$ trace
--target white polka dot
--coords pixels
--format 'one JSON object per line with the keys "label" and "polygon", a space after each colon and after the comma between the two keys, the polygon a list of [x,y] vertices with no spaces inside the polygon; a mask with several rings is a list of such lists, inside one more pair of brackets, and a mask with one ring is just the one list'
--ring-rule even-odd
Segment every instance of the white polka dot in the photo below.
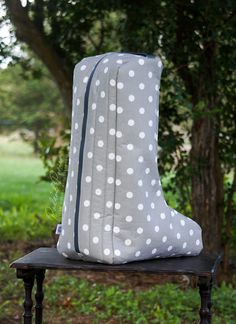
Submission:
{"label": "white polka dot", "polygon": [[117,131],[116,133],[116,137],[119,138],[123,137],[122,136],[122,132],[121,131]]}
{"label": "white polka dot", "polygon": [[176,237],[177,235],[177,239],[180,239],[181,238],[181,234],[179,233],[177,233]]}
{"label": "white polka dot", "polygon": [[200,245],[200,240],[198,238],[196,241],[196,245]]}
{"label": "white polka dot", "polygon": [[122,88],[123,90],[124,84],[122,82],[118,82],[117,84],[117,88],[121,90]]}
{"label": "white polka dot", "polygon": [[77,87],[75,85],[74,89],[74,93],[78,92],[77,91]]}
{"label": "white polka dot", "polygon": [[113,229],[114,233],[118,234],[120,232],[120,228],[118,226],[114,226],[114,227]]}
{"label": "white polka dot", "polygon": [[169,246],[167,250],[170,251],[173,249],[173,246]]}
{"label": "white polka dot", "polygon": [[133,70],[130,70],[129,72],[129,76],[132,77],[134,77],[135,73]]}
{"label": "white polka dot", "polygon": [[121,204],[119,203],[115,203],[115,209],[118,210],[121,208]]}
{"label": "white polka dot", "polygon": [[80,69],[82,71],[84,71],[86,69],[86,65],[82,65]]}
{"label": "white polka dot", "polygon": [[163,218],[163,221],[166,217],[165,213],[161,213],[160,216],[162,220]]}
{"label": "white polka dot", "polygon": [[172,231],[173,228],[173,224],[171,222],[169,226]]}
{"label": "white polka dot", "polygon": [[122,107],[118,107],[117,110],[118,115],[119,114],[123,113],[123,108]]}
{"label": "white polka dot", "polygon": [[73,153],[74,155],[77,151],[76,147],[73,147]]}
{"label": "white polka dot", "polygon": [[105,96],[105,92],[103,91],[101,91],[100,96],[102,98],[106,97]]}
{"label": "white polka dot", "polygon": [[102,171],[103,170],[103,166],[101,165],[97,165],[96,167],[97,171]]}
{"label": "white polka dot", "polygon": [[72,201],[73,199],[72,195],[70,194],[69,200]]}
{"label": "white polka dot", "polygon": [[86,207],[90,206],[90,201],[89,200],[85,200],[84,203],[85,208]]}
{"label": "white polka dot", "polygon": [[76,102],[76,105],[79,106],[80,104],[80,99],[78,98]]}
{"label": "white polka dot", "polygon": [[144,60],[143,59],[139,59],[138,62],[141,66],[142,65],[144,64]]}
{"label": "white polka dot", "polygon": [[191,228],[189,231],[190,236],[191,236],[195,233],[194,232]]}
{"label": "white polka dot", "polygon": [[107,181],[110,185],[111,184],[114,182],[114,178],[112,177],[108,177]]}
{"label": "white polka dot", "polygon": [[100,123],[103,123],[104,121],[104,116],[101,115],[101,117],[100,115],[98,119]]}
{"label": "white polka dot", "polygon": [[74,176],[74,171],[72,169],[71,174],[72,179]]}
{"label": "white polka dot", "polygon": [[87,156],[89,159],[93,157],[93,153],[92,152],[88,152],[87,155]]}
{"label": "white polka dot", "polygon": [[97,144],[98,144],[98,147],[103,147],[104,146],[104,142],[101,140],[99,140]]}
{"label": "white polka dot", "polygon": [[161,196],[161,192],[162,191],[158,190],[157,189],[156,194],[158,197]]}
{"label": "white polka dot", "polygon": [[107,248],[105,249],[104,250],[104,255],[108,256],[110,254],[110,250]]}
{"label": "white polka dot", "polygon": [[134,102],[135,99],[134,95],[129,95],[129,97],[128,98],[130,102]]}
{"label": "white polka dot", "polygon": [[156,183],[156,180],[154,179],[151,180],[151,184],[153,187]]}
{"label": "white polka dot", "polygon": [[99,241],[99,239],[96,235],[95,238],[94,236],[92,240],[94,244],[97,244]]}
{"label": "white polka dot", "polygon": [[138,162],[142,163],[144,160],[143,156],[139,156],[138,158]]}
{"label": "white polka dot", "polygon": [[70,227],[71,223],[71,218],[68,218],[68,224]]}
{"label": "white polka dot", "polygon": [[148,213],[147,217],[147,221],[150,222],[151,221],[151,217]]}
{"label": "white polka dot", "polygon": [[91,176],[86,176],[85,181],[88,183],[92,182],[91,181]]}
{"label": "white polka dot", "polygon": [[84,224],[82,227],[83,231],[88,231],[89,227],[87,224]]}
{"label": "white polka dot", "polygon": [[142,106],[139,110],[140,115],[141,114],[144,114],[145,112],[145,110]]}
{"label": "white polka dot", "polygon": [[127,217],[125,218],[127,222],[132,222],[133,218],[132,216],[128,215],[129,216],[125,216]]}
{"label": "white polka dot", "polygon": [[127,171],[128,174],[130,175],[134,173],[134,170],[132,168],[128,168]]}
{"label": "white polka dot", "polygon": [[116,179],[115,183],[116,183],[117,186],[121,185],[121,180],[120,179]]}
{"label": "white polka dot", "polygon": [[84,249],[83,251],[85,255],[89,255],[89,250],[88,249]]}
{"label": "white polka dot", "polygon": [[119,249],[115,249],[114,253],[116,256],[120,256],[121,253]]}
{"label": "white polka dot", "polygon": [[154,97],[150,96],[149,95],[148,100],[150,103],[153,102],[153,98]]}
{"label": "white polka dot", "polygon": [[152,251],[152,254],[154,254],[158,251],[157,250],[155,247]]}
{"label": "white polka dot", "polygon": [[78,123],[75,123],[75,129],[78,129]]}
{"label": "white polka dot", "polygon": [[165,243],[167,240],[167,236],[163,236],[162,238],[162,242]]}
{"label": "white polka dot", "polygon": [[115,154],[113,153],[109,153],[108,157],[111,161],[112,160],[115,158]]}
{"label": "white polka dot", "polygon": [[118,64],[122,64],[124,62],[120,59],[116,61]]}
{"label": "white polka dot", "polygon": [[151,144],[149,144],[149,151],[152,151],[153,149],[153,145]]}
{"label": "white polka dot", "polygon": [[110,85],[113,86],[117,85],[116,84],[116,81],[113,79],[110,80]]}
{"label": "white polka dot", "polygon": [[149,174],[150,172],[150,168],[146,168],[145,171],[146,174]]}
{"label": "white polka dot", "polygon": [[151,204],[151,208],[154,209],[155,207],[155,205],[153,201]]}
{"label": "white polka dot", "polygon": [[187,243],[185,241],[183,244],[183,248],[185,249],[187,245]]}
{"label": "white polka dot", "polygon": [[92,110],[95,110],[96,108],[96,103],[93,103],[92,106]]}
{"label": "white polka dot", "polygon": [[140,180],[138,180],[138,186],[143,186],[143,182],[140,178]]}
{"label": "white polka dot", "polygon": [[127,144],[127,149],[129,150],[133,150],[134,147],[133,144]]}
{"label": "white polka dot", "polygon": [[106,204],[107,207],[110,208],[111,208],[113,204],[112,201],[107,201]]}
{"label": "white polka dot", "polygon": [[129,119],[131,120],[128,120],[128,125],[130,126],[134,126],[135,123],[133,119]]}
{"label": "white polka dot", "polygon": [[108,71],[108,67],[105,67],[104,70],[105,75]]}
{"label": "white polka dot", "polygon": [[126,239],[125,241],[125,245],[128,246],[130,246],[132,242],[130,239]]}
{"label": "white polka dot", "polygon": [[140,83],[139,85],[139,89],[142,90],[146,87],[145,86],[144,83]]}
{"label": "white polka dot", "polygon": [[131,192],[127,192],[126,195],[127,198],[133,198],[133,193]]}
{"label": "white polka dot", "polygon": [[158,67],[162,67],[162,63],[159,59],[158,63]]}
{"label": "white polka dot", "polygon": [[139,136],[141,139],[145,138],[145,133],[144,132],[140,132],[139,135]]}
{"label": "white polka dot", "polygon": [[157,225],[156,224],[155,228],[154,228],[156,232],[159,232],[159,226]]}
{"label": "white polka dot", "polygon": [[99,214],[101,213],[95,212],[94,214],[94,218],[97,219],[99,219],[101,215]]}
{"label": "white polka dot", "polygon": [[123,159],[122,158],[120,155],[116,155],[116,161],[119,162]]}
{"label": "white polka dot", "polygon": [[84,76],[83,83],[87,83],[88,80],[88,76],[86,76],[85,78]]}
{"label": "white polka dot", "polygon": [[151,128],[153,125],[153,121],[151,120],[149,120],[149,123],[148,123]]}
{"label": "white polka dot", "polygon": [[185,220],[184,221],[182,218],[180,222],[183,227],[185,224]]}
{"label": "white polka dot", "polygon": [[71,243],[69,241],[67,244],[67,248],[70,249],[71,249]]}
{"label": "white polka dot", "polygon": [[137,251],[135,254],[136,257],[139,257],[141,253],[140,251]]}
{"label": "white polka dot", "polygon": [[174,211],[171,211],[171,216],[174,217],[175,215]]}
{"label": "white polka dot", "polygon": [[143,204],[138,204],[138,210],[143,210],[144,207]]}
{"label": "white polka dot", "polygon": [[108,62],[109,60],[110,59],[106,58],[101,62],[104,64]]}
{"label": "white polka dot", "polygon": [[99,188],[98,187],[95,191],[96,195],[101,195],[102,194],[102,190]]}
{"label": "white polka dot", "polygon": [[61,234],[63,237],[65,233],[64,229],[63,228]]}
{"label": "white polka dot", "polygon": [[109,108],[111,111],[115,111],[116,109],[116,105],[114,104],[110,104]]}
{"label": "white polka dot", "polygon": [[149,237],[146,241],[146,243],[148,246],[151,242],[151,239]]}
{"label": "white polka dot", "polygon": [[104,230],[106,231],[110,231],[111,229],[111,227],[108,223],[106,226],[105,224]]}
{"label": "white polka dot", "polygon": [[95,85],[98,86],[100,85],[100,80],[96,80]]}
{"label": "white polka dot", "polygon": [[151,78],[152,78],[152,74],[153,76],[152,72],[148,72],[148,77]]}
{"label": "white polka dot", "polygon": [[157,83],[155,86],[155,89],[158,93],[159,89],[159,85]]}
{"label": "white polka dot", "polygon": [[143,228],[139,227],[137,230],[138,235],[139,234],[142,234],[143,232]]}
{"label": "white polka dot", "polygon": [[110,136],[111,135],[115,135],[116,132],[114,128],[111,128],[109,131]]}
{"label": "white polka dot", "polygon": [[94,134],[95,131],[94,128],[90,128],[90,134]]}

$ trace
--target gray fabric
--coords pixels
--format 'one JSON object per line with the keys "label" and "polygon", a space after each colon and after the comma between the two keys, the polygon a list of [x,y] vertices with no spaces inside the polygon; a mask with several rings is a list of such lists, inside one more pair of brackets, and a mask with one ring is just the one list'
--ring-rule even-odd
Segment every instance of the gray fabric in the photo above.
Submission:
{"label": "gray fabric", "polygon": [[[158,124],[159,120],[159,91],[161,75],[163,67],[160,57],[144,57],[140,55],[115,53],[109,53],[92,57],[85,58],[75,66],[73,86],[73,104],[69,168],[63,210],[62,229],[57,246],[59,252],[67,258],[88,260],[114,264],[159,257],[174,257],[186,255],[194,256],[199,254],[203,248],[202,239],[202,230],[197,223],[168,206],[164,197],[157,165]],[[79,253],[75,251],[74,240],[74,227],[76,203],[78,192],[77,186],[81,137],[84,113],[84,102],[87,83],[95,65],[99,61],[91,81],[89,96],[88,114],[83,155],[83,164],[80,197],[78,229]]]}

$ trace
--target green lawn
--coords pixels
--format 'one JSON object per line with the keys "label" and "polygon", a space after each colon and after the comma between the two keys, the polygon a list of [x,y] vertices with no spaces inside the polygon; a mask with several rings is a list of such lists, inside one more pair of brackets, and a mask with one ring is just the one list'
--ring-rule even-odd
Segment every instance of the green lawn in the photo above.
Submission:
{"label": "green lawn", "polygon": [[52,206],[52,201],[56,194],[51,185],[47,183],[40,181],[40,176],[43,175],[43,167],[41,162],[38,158],[34,157],[30,146],[22,141],[13,141],[9,142],[6,138],[2,137],[0,139],[0,240],[23,240],[46,237],[51,235],[51,230],[60,219],[59,200],[58,199],[56,208]]}

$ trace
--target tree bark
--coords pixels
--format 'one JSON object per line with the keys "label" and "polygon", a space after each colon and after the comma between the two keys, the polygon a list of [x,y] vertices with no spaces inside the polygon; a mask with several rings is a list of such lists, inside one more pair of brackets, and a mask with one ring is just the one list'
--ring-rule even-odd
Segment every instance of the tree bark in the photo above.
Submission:
{"label": "tree bark", "polygon": [[26,8],[22,7],[20,0],[5,0],[5,2],[11,21],[14,26],[16,31],[16,35],[17,39],[21,41],[26,43],[41,60],[45,65],[48,69],[55,80],[60,92],[62,99],[67,110],[67,114],[71,111],[72,95],[72,70],[60,56],[50,43],[47,38],[39,24],[38,21],[34,21],[29,17],[28,12]]}
{"label": "tree bark", "polygon": [[215,252],[220,251],[222,246],[221,242],[221,238],[224,212],[223,177],[220,165],[218,150],[218,137],[216,129],[215,121],[213,117],[204,117],[200,119],[194,120],[192,130],[192,146],[190,158],[191,160],[191,165],[193,169],[191,185],[192,185],[192,202],[191,200],[193,218],[201,225],[202,229],[204,249],[207,252]]}

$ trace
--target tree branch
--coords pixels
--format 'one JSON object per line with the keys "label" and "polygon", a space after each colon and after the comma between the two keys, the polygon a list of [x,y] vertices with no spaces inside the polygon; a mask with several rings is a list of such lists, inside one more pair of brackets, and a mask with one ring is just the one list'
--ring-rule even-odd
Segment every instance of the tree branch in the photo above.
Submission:
{"label": "tree branch", "polygon": [[16,31],[16,35],[17,39],[27,44],[42,61],[47,67],[50,72],[54,78],[57,84],[63,100],[65,106],[70,112],[71,108],[71,103],[72,93],[71,89],[72,85],[72,70],[66,66],[65,62],[61,58],[53,47],[48,41],[46,35],[43,34],[42,28],[38,28],[36,24],[29,18],[28,12],[21,4],[20,0],[5,0],[5,2],[11,21],[14,26]]}

